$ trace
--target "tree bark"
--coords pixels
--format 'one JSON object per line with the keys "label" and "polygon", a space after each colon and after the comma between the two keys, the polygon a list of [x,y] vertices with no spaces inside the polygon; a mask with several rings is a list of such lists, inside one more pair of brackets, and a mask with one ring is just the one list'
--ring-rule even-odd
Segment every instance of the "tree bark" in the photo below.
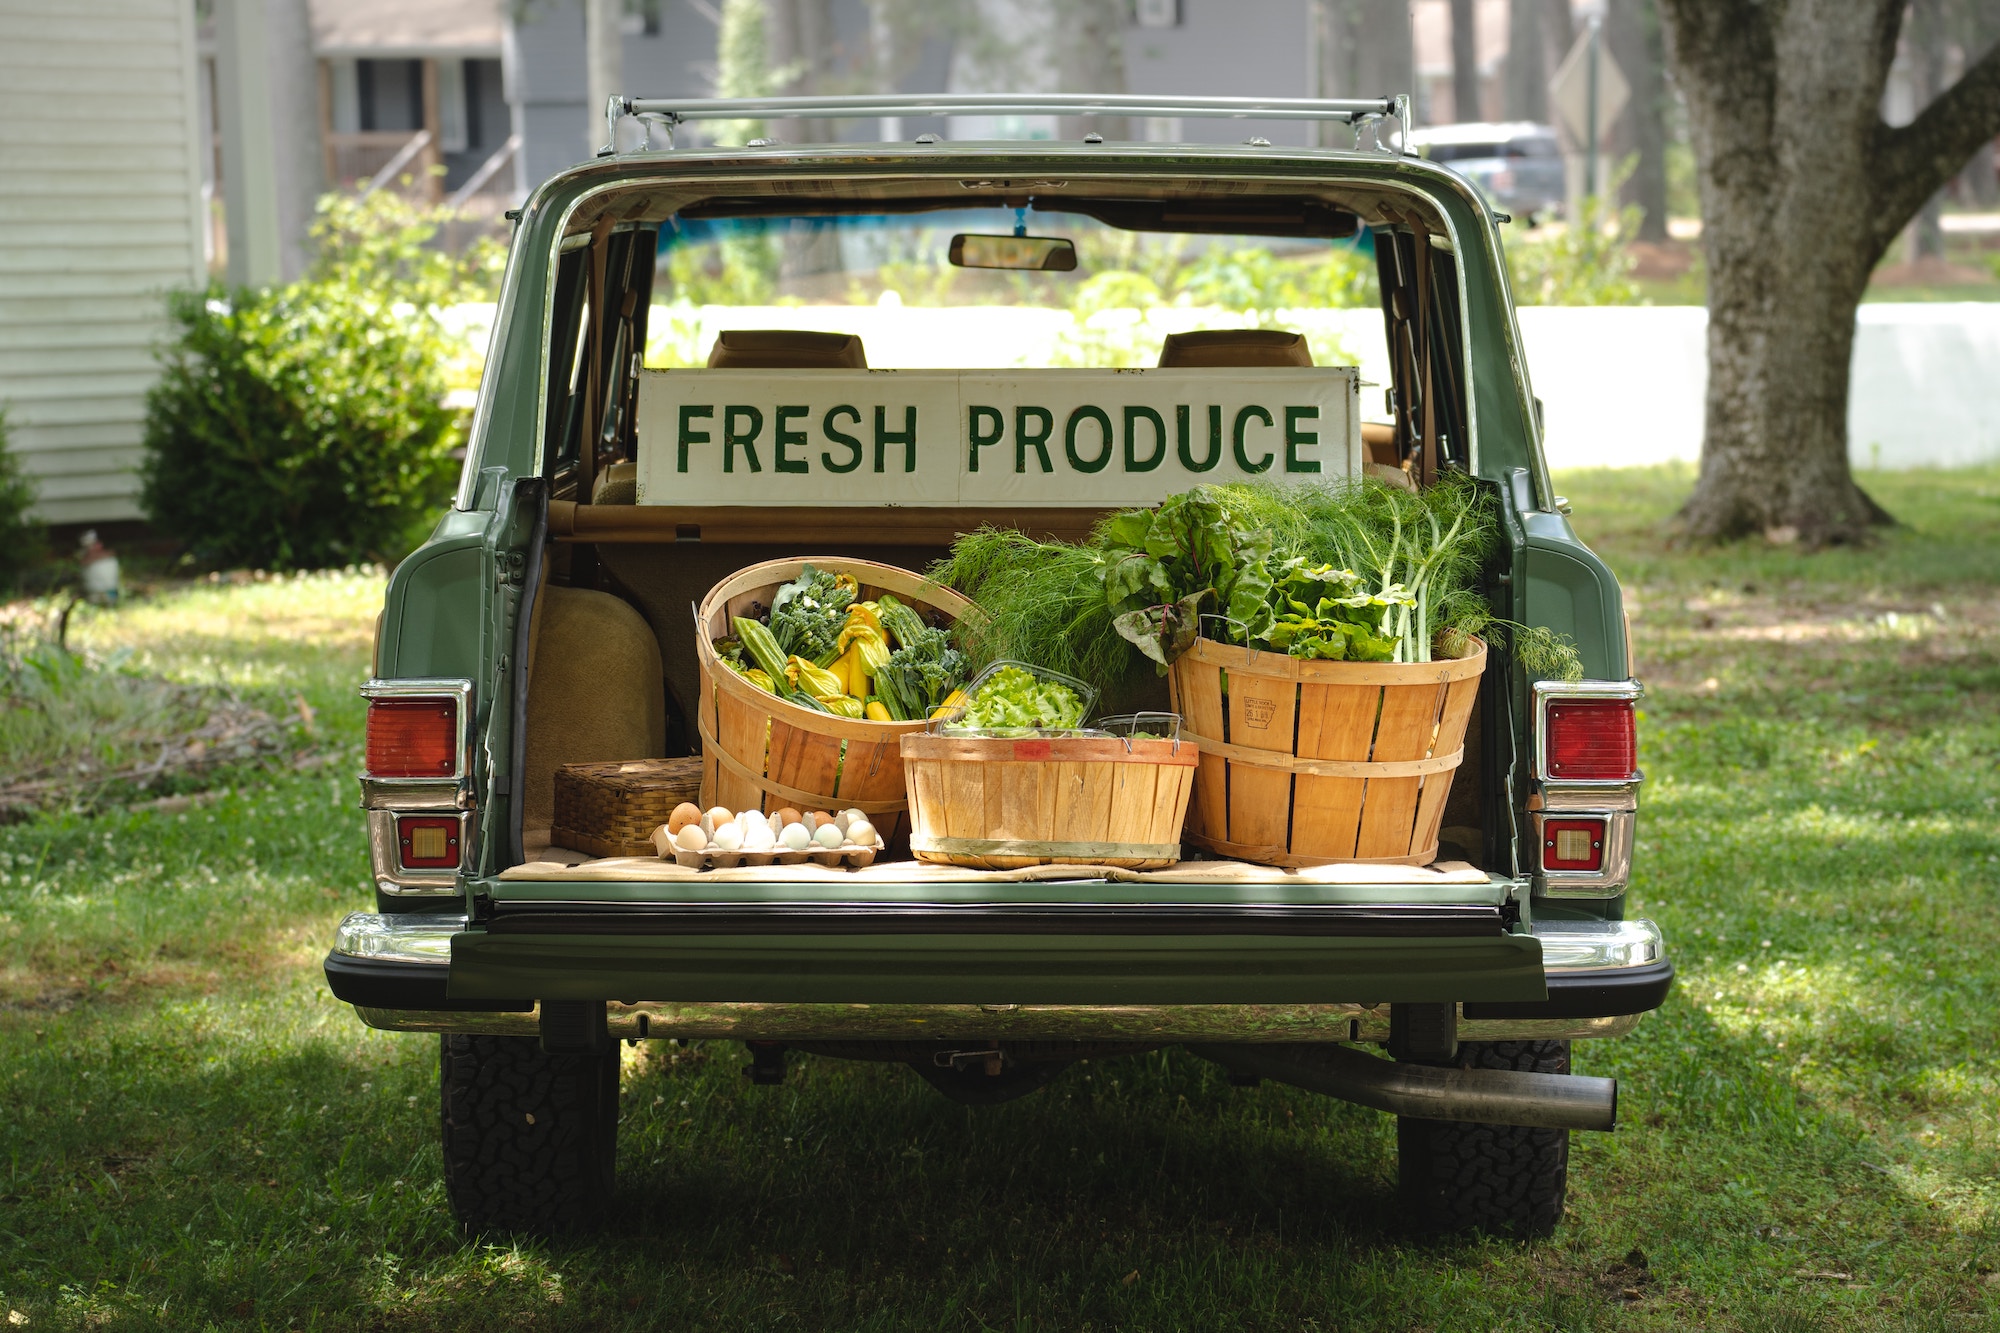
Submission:
{"label": "tree bark", "polygon": [[[1122,94],[1126,87],[1124,37],[1128,10],[1123,0],[1057,0],[1054,11],[1056,21],[1052,34],[1059,91],[1093,94]],[[1127,116],[1077,117],[1059,117],[1058,135],[1070,140],[1094,131],[1111,140],[1126,140],[1133,137]]]}
{"label": "tree bark", "polygon": [[[782,95],[810,95],[820,92],[835,48],[831,0],[767,0],[766,25],[770,65]],[[807,296],[823,294],[827,284],[823,275],[842,273],[843,266],[837,231],[831,224],[795,221],[784,236],[778,288],[784,295]],[[782,143],[820,143],[834,141],[834,124],[824,119],[787,117],[773,121],[771,131]]]}
{"label": "tree bark", "polygon": [[1664,60],[1655,0],[1608,0],[1604,35],[1609,54],[1616,60],[1631,87],[1630,99],[1620,119],[1617,152],[1636,155],[1633,172],[1622,188],[1622,202],[1639,206],[1642,217],[1637,239],[1658,244],[1668,240],[1666,187],[1666,91],[1662,75]]}
{"label": "tree bark", "polygon": [[1847,420],[1855,310],[1872,269],[1912,215],[2000,125],[2000,51],[1989,52],[1907,126],[1891,130],[1879,111],[1902,15],[1901,0],[1660,0],[1677,80],[1687,99],[1704,216],[1703,244],[1709,272],[1708,389],[1701,474],[1681,517],[1690,537],[1717,540],[1758,533],[1815,547],[1858,541],[1887,516],[1854,483],[1848,463]]}
{"label": "tree bark", "polygon": [[1548,114],[1547,84],[1549,79],[1544,50],[1543,0],[1509,0],[1509,41],[1505,72],[1505,116],[1510,120],[1546,122]]}
{"label": "tree bark", "polygon": [[1452,62],[1453,120],[1459,122],[1476,122],[1483,119],[1480,107],[1476,33],[1475,0],[1449,0]]}

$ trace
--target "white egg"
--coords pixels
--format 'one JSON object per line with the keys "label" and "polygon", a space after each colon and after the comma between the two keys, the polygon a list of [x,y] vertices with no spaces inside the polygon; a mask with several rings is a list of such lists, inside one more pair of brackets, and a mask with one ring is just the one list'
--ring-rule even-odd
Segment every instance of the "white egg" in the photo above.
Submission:
{"label": "white egg", "polygon": [[802,823],[787,824],[778,838],[788,850],[803,851],[813,842],[811,836]]}
{"label": "white egg", "polygon": [[752,809],[741,812],[737,817],[738,822],[744,825],[746,829],[758,827],[768,827],[769,822],[766,816],[759,810]]}
{"label": "white egg", "polygon": [[744,832],[743,851],[758,852],[771,850],[775,845],[775,839],[768,825],[752,825]]}
{"label": "white egg", "polygon": [[713,848],[720,852],[735,852],[743,846],[743,832],[739,825],[733,822],[721,826],[716,831],[712,841]]}
{"label": "white egg", "polygon": [[843,836],[839,828],[829,821],[821,825],[813,832],[813,839],[821,847],[830,850],[837,849],[842,845]]}
{"label": "white egg", "polygon": [[873,826],[863,817],[848,825],[846,835],[848,840],[858,846],[865,847],[874,847],[877,842],[877,833]]}
{"label": "white egg", "polygon": [[691,824],[683,827],[675,837],[676,845],[683,850],[697,852],[705,849],[708,843],[708,838],[699,825]]}

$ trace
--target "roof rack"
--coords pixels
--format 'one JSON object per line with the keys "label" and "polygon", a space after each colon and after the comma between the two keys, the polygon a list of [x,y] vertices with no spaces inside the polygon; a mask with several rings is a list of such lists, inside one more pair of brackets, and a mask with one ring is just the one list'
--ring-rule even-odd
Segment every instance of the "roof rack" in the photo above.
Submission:
{"label": "roof rack", "polygon": [[663,130],[672,149],[675,128],[687,122],[773,118],[843,119],[991,115],[1102,115],[1342,122],[1358,129],[1391,121],[1398,131],[1393,148],[1377,132],[1377,147],[1398,154],[1405,151],[1411,129],[1410,98],[1404,94],[1372,99],[1326,99],[1057,94],[890,94],[813,97],[799,96],[740,99],[661,99],[611,95],[606,106],[607,143],[604,152],[615,152],[618,121],[629,116],[645,124],[647,148],[655,126]]}

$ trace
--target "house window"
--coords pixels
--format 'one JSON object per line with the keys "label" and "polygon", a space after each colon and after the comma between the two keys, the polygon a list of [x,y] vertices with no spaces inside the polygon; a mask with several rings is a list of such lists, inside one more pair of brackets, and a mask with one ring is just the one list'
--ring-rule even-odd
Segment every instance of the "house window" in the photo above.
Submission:
{"label": "house window", "polygon": [[357,60],[356,65],[357,98],[360,126],[363,131],[414,131],[424,127],[422,62],[417,60]]}

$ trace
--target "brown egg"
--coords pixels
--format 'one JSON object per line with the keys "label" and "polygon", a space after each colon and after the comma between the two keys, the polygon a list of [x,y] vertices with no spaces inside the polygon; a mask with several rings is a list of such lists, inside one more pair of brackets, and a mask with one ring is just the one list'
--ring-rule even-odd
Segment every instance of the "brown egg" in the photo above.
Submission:
{"label": "brown egg", "polygon": [[779,810],[772,815],[771,821],[776,829],[781,831],[783,827],[803,821],[800,812],[793,808],[787,807]]}
{"label": "brown egg", "polygon": [[677,834],[686,825],[699,823],[703,813],[699,807],[692,803],[684,802],[676,806],[669,816],[667,827],[670,834]]}

